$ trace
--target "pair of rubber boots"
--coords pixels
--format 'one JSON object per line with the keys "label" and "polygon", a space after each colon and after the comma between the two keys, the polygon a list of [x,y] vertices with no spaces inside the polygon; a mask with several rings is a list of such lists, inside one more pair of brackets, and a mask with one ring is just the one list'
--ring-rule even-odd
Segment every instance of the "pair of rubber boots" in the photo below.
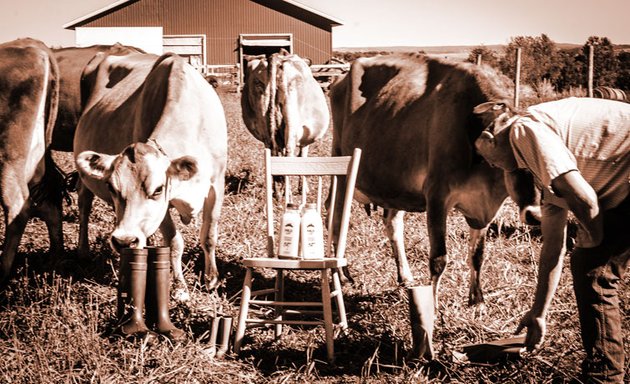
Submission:
{"label": "pair of rubber boots", "polygon": [[[120,279],[118,289],[117,314],[119,322],[113,333],[128,338],[140,338],[150,341],[157,339],[157,334],[164,336],[173,342],[180,342],[186,339],[186,333],[172,324],[169,314],[170,286],[170,247],[147,247],[145,248],[126,248],[122,250],[120,264]],[[142,315],[146,305],[146,323]],[[149,327],[153,328],[155,332],[151,331]]]}

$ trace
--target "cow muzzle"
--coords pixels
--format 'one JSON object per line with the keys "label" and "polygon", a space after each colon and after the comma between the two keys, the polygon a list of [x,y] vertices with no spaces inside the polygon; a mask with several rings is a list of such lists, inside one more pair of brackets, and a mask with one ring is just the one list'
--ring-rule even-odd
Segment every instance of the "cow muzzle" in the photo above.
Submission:
{"label": "cow muzzle", "polygon": [[117,253],[121,253],[123,248],[140,248],[144,246],[144,242],[137,236],[129,234],[117,234],[115,231],[110,238],[110,243],[112,247]]}

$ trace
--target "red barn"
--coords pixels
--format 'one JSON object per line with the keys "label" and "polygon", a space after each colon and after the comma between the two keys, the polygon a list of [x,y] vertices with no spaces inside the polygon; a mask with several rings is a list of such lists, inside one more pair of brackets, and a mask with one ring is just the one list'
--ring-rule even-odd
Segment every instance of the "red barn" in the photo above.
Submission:
{"label": "red barn", "polygon": [[[292,0],[120,0],[110,5],[66,24],[63,28],[81,31],[98,28],[103,33],[123,28],[138,27],[160,27],[162,34],[162,44],[164,52],[170,51],[189,57],[190,63],[201,68],[207,65],[232,65],[241,62],[241,55],[263,53],[278,50],[282,47],[303,57],[311,59],[313,64],[324,64],[332,57],[332,27],[342,25],[340,20]],[[141,33],[142,29],[136,29]]]}

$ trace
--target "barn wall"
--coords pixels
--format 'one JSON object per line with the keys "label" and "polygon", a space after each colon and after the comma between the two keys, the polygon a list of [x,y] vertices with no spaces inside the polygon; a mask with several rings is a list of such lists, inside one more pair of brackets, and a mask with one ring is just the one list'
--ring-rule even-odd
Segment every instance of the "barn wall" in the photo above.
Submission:
{"label": "barn wall", "polygon": [[207,43],[207,64],[233,64],[237,62],[237,43],[239,34],[272,33],[293,33],[294,52],[301,56],[310,58],[314,64],[322,64],[329,60],[332,54],[332,43],[331,26],[322,21],[318,16],[306,16],[305,11],[294,6],[283,4],[277,11],[251,0],[140,0],[81,25],[87,27],[162,26],[164,35],[205,34]]}

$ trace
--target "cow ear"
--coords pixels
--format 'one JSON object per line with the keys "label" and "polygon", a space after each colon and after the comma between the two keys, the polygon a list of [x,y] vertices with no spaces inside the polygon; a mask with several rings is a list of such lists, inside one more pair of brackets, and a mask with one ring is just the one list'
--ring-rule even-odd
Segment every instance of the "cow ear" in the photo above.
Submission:
{"label": "cow ear", "polygon": [[112,155],[103,154],[91,151],[84,151],[79,154],[76,159],[76,166],[78,171],[87,176],[97,180],[103,180],[108,177],[114,160],[115,160],[116,156]]}
{"label": "cow ear", "polygon": [[505,112],[509,110],[509,107],[507,103],[502,101],[490,101],[478,105],[473,109],[473,113],[478,114],[483,114],[490,111],[494,113],[499,112]]}
{"label": "cow ear", "polygon": [[184,181],[188,180],[197,174],[198,168],[197,161],[193,158],[189,156],[184,156],[179,158],[172,161],[169,167],[167,172],[168,176],[174,178]]}

